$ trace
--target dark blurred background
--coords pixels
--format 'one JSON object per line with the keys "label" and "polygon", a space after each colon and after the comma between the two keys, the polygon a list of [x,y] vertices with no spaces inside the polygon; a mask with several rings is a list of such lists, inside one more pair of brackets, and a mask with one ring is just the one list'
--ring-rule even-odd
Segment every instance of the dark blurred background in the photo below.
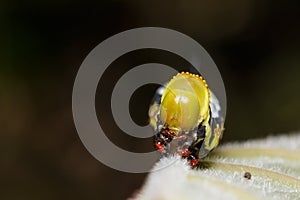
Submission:
{"label": "dark blurred background", "polygon": [[[0,1],[0,8],[0,134],[1,159],[0,170],[0,199],[125,199],[141,186],[147,174],[130,174],[114,170],[102,164],[91,156],[80,141],[73,123],[71,105],[72,85],[81,63],[90,51],[103,40],[115,34],[128,29],[146,26],[156,26],[174,29],[190,36],[200,43],[208,52],[214,60],[222,74],[226,89],[228,104],[227,108],[226,129],[223,142],[260,138],[270,134],[283,134],[300,129],[299,117],[300,105],[300,50],[299,1],[295,0],[282,1],[260,0],[191,1],[100,1],[94,2],[84,1],[80,2],[66,1]],[[112,85],[124,72],[134,65],[155,61],[170,65],[184,65],[184,61],[173,55],[155,50],[145,50],[126,54],[112,64],[99,84],[106,85],[104,89],[99,88],[97,92],[97,112],[100,123],[109,131],[109,138],[123,148],[138,152],[144,152],[152,149],[151,139],[144,140],[131,138],[116,128],[108,108]],[[150,102],[155,86],[148,85],[141,88],[133,95],[130,107],[131,115],[137,123],[143,124],[147,119],[148,106],[146,102]]]}

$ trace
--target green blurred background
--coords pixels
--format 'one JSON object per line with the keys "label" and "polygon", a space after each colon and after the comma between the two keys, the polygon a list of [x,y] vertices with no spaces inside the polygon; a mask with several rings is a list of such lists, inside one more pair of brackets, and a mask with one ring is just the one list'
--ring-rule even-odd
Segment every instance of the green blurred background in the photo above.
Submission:
{"label": "green blurred background", "polygon": [[[72,86],[78,69],[85,56],[97,45],[105,39],[127,29],[146,26],[156,26],[170,28],[188,35],[198,41],[209,53],[219,68],[225,84],[228,104],[227,108],[226,129],[222,142],[260,138],[270,134],[288,133],[300,129],[299,117],[300,105],[300,67],[300,25],[300,6],[298,0],[278,1],[241,0],[209,1],[192,0],[188,1],[99,1],[95,2],[89,1],[76,2],[70,1],[0,1],[0,8],[0,138],[1,155],[0,174],[0,199],[125,199],[141,186],[147,174],[130,174],[116,171],[105,166],[91,156],[80,141],[73,123],[71,105]],[[151,139],[143,140],[134,139],[124,134],[115,127],[109,109],[109,93],[113,84],[109,80],[116,80],[132,65],[155,60],[170,65],[180,65],[182,61],[172,55],[167,55],[163,52],[149,50],[127,55],[115,62],[100,84],[106,85],[104,90],[99,89],[96,98],[99,121],[109,132],[109,138],[115,143],[126,149],[138,152],[144,152],[152,149]],[[147,104],[142,102],[150,102],[155,86],[144,86],[132,98],[130,108],[133,119],[142,125],[147,119]]]}

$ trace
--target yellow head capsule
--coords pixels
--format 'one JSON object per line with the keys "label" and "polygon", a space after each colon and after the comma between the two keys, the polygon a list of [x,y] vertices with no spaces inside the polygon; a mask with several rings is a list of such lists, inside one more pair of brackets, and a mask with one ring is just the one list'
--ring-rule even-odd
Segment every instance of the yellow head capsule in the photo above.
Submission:
{"label": "yellow head capsule", "polygon": [[169,129],[184,131],[189,131],[197,127],[201,121],[206,120],[209,116],[209,91],[207,87],[205,82],[201,79],[193,74],[187,73],[182,73],[176,75],[167,85],[161,99],[160,114],[160,119],[162,123],[167,125]]}

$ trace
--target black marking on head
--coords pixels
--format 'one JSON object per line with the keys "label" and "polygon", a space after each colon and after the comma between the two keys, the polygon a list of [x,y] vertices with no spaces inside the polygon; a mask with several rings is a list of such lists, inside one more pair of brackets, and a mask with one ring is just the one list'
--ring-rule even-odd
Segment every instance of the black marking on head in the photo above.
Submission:
{"label": "black marking on head", "polygon": [[197,131],[197,139],[204,138],[205,138],[206,131],[206,127],[201,125],[203,124],[202,123],[200,124],[199,125]]}

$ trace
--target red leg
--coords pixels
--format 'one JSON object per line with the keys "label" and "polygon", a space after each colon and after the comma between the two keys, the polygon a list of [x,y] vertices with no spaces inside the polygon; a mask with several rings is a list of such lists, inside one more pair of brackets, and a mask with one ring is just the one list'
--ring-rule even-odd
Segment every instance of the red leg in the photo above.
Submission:
{"label": "red leg", "polygon": [[193,168],[198,164],[199,160],[198,158],[194,158],[196,159],[192,159],[190,162],[191,167]]}
{"label": "red leg", "polygon": [[185,157],[189,156],[191,152],[189,151],[191,150],[185,149],[187,150],[183,150],[183,151],[179,153],[180,156]]}

